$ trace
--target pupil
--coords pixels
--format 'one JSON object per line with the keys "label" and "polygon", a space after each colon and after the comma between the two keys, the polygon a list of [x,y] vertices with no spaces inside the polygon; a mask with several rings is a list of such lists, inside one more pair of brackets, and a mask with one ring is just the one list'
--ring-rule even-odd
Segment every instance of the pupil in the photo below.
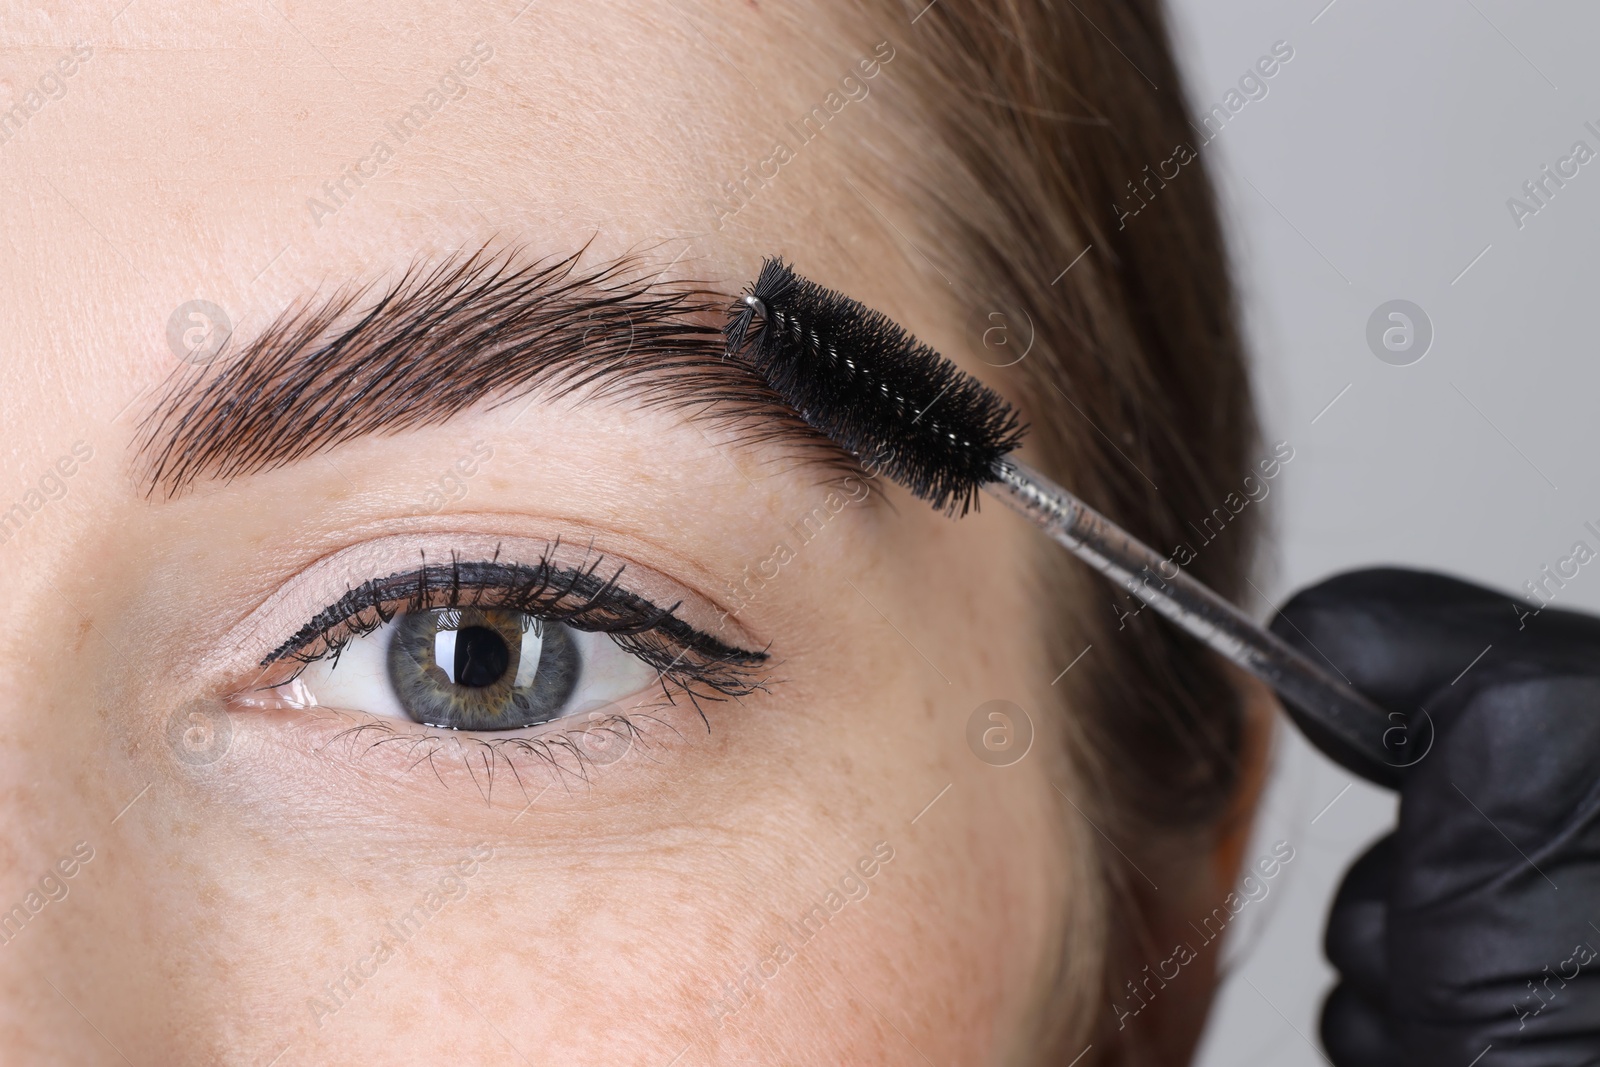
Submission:
{"label": "pupil", "polygon": [[510,665],[510,651],[504,638],[495,630],[479,626],[470,626],[458,630],[456,636],[454,669],[452,676],[456,685],[473,688],[485,688],[501,680]]}

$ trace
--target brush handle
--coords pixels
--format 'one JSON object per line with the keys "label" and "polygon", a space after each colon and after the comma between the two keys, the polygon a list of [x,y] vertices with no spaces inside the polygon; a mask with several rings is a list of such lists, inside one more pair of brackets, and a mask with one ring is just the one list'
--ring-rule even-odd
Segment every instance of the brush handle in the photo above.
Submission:
{"label": "brush handle", "polygon": [[1046,477],[1015,460],[1001,462],[997,480],[984,486],[1070,551],[1235,664],[1264,681],[1311,719],[1319,744],[1332,733],[1347,767],[1380,784],[1394,785],[1400,777],[1399,753],[1385,744],[1395,728],[1404,736],[1404,724],[1356,690],[1298,652],[1223,598]]}

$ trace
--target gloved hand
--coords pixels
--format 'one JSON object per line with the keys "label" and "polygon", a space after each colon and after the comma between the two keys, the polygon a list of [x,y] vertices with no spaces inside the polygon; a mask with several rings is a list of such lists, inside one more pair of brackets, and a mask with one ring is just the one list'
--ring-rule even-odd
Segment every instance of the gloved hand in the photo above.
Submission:
{"label": "gloved hand", "polygon": [[1322,1040],[1335,1067],[1570,1067],[1600,1064],[1600,618],[1548,608],[1536,613],[1510,596],[1439,575],[1396,568],[1347,573],[1297,594],[1274,620],[1272,631],[1319,662],[1330,662],[1373,700],[1398,716],[1389,743],[1400,774],[1400,824],[1353,865],[1334,900],[1325,950],[1341,979],[1322,1010]]}

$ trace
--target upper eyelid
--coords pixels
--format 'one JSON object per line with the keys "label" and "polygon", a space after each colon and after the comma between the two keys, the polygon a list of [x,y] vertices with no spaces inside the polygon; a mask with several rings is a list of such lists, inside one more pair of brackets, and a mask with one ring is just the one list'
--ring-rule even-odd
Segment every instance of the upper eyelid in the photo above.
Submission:
{"label": "upper eyelid", "polygon": [[[551,610],[573,595],[585,598],[588,602],[576,611],[593,610],[619,604],[651,618],[638,624],[641,628],[672,620],[709,642],[724,644],[714,637],[691,628],[674,614],[678,605],[662,607],[629,590],[621,580],[626,566],[621,566],[608,578],[596,581],[605,558],[597,557],[582,567],[564,568],[545,560],[534,566],[502,562],[453,560],[448,571],[458,583],[464,569],[468,574],[470,591],[508,589],[508,581],[489,581],[490,573],[507,580],[544,581],[539,594]],[[460,589],[427,580],[432,576],[442,576],[447,564],[426,564],[362,584],[331,604],[260,662],[263,668],[284,659],[366,610],[382,608],[406,598],[419,608],[469,605],[479,601],[449,601],[445,604],[423,603],[430,590],[450,591],[453,599]],[[759,655],[726,644],[728,651]],[[408,591],[405,585],[414,582],[415,586]]]}
{"label": "upper eyelid", "polygon": [[[403,590],[397,587],[410,580],[419,579],[417,590],[404,595],[408,599],[425,597],[428,587],[426,578],[431,567],[424,560],[421,565],[405,571],[397,571],[382,579],[371,579],[349,590],[337,601],[326,606],[293,635],[264,658],[259,665],[266,667],[287,658],[366,610],[380,610],[401,599]],[[550,574],[563,573],[551,567]],[[459,568],[459,559],[452,561]],[[485,588],[480,582],[478,588]]]}
{"label": "upper eyelid", "polygon": [[[717,632],[727,634],[731,643],[752,647],[764,643],[711,593],[719,583],[717,575],[662,541],[641,539],[626,529],[602,527],[565,518],[531,520],[538,530],[528,533],[529,517],[487,513],[452,517],[450,526],[427,525],[411,531],[397,531],[390,521],[355,528],[335,542],[314,549],[309,557],[284,563],[282,573],[270,578],[276,589],[258,600],[228,634],[231,643],[262,645],[271,634],[275,646],[289,630],[284,616],[294,617],[295,627],[356,587],[378,576],[411,572],[424,561],[457,560],[518,562],[551,558],[562,567],[582,567],[598,555],[627,568],[632,591],[656,603],[682,603],[684,618],[719,621]],[[478,530],[460,524],[471,519]]]}
{"label": "upper eyelid", "polygon": [[275,563],[275,552],[264,557],[270,570],[260,578],[269,590],[240,606],[238,616],[212,624],[200,650],[184,669],[194,683],[216,691],[240,692],[257,689],[277,676],[276,667],[261,667],[262,659],[350,590],[374,578],[414,570],[423,557],[435,561],[451,559],[533,561],[554,553],[557,564],[574,567],[598,554],[627,567],[630,591],[656,605],[682,604],[677,616],[689,627],[739,649],[770,649],[771,637],[717,596],[718,575],[668,541],[643,537],[625,528],[613,528],[564,517],[538,518],[492,513],[451,517],[449,526],[427,519],[411,530],[397,530],[391,522],[365,524],[339,531],[334,541],[294,544],[289,557]]}

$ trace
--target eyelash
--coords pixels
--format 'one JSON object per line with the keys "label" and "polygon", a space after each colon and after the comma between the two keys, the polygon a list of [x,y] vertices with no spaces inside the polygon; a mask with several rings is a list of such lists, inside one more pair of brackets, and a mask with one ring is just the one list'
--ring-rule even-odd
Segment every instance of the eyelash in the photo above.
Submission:
{"label": "eyelash", "polygon": [[765,688],[762,668],[769,654],[737,648],[693,628],[675,615],[677,605],[664,609],[621,587],[622,564],[606,579],[599,575],[605,557],[597,556],[574,568],[561,568],[547,552],[536,565],[499,563],[497,551],[489,561],[463,561],[453,555],[449,564],[426,564],[417,569],[367,581],[327,607],[259,663],[263,670],[287,661],[299,664],[294,673],[273,683],[274,687],[292,682],[308,665],[331,657],[335,667],[342,651],[353,639],[373,633],[400,614],[445,608],[471,607],[517,611],[545,621],[560,622],[582,631],[607,633],[623,649],[657,671],[666,701],[675,703],[674,689],[689,699],[699,711],[701,700],[738,699]]}

